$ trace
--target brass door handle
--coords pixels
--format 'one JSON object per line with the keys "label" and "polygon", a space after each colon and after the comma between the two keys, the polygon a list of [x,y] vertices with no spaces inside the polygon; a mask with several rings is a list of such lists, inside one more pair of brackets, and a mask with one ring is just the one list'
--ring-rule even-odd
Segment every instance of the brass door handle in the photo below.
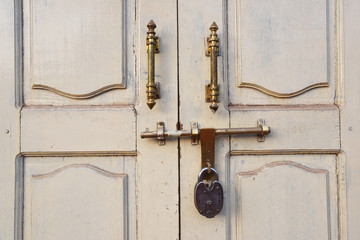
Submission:
{"label": "brass door handle", "polygon": [[160,87],[159,83],[155,83],[155,54],[160,52],[159,51],[159,40],[158,36],[155,36],[156,32],[153,30],[156,28],[156,24],[155,24],[152,19],[147,25],[148,29],[146,41],[148,58],[148,82],[146,86],[147,88],[147,104],[150,109],[152,109],[155,105],[156,104],[155,100],[160,98]]}
{"label": "brass door handle", "polygon": [[218,36],[216,32],[218,29],[218,27],[215,22],[213,22],[209,29],[211,30],[211,33],[209,38],[207,38],[207,47],[206,56],[210,56],[210,68],[211,82],[205,86],[206,92],[206,102],[210,102],[211,103],[210,108],[213,113],[217,112],[218,106],[217,102],[219,102],[218,98],[219,94],[218,75],[217,62],[217,58],[219,55],[219,43]]}

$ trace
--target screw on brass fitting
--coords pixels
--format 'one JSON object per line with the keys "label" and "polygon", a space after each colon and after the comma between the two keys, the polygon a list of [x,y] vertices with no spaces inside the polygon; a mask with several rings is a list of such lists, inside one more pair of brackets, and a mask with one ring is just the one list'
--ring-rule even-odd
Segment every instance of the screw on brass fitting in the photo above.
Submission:
{"label": "screw on brass fitting", "polygon": [[155,83],[155,53],[159,53],[159,40],[158,36],[155,36],[155,31],[156,25],[152,19],[147,25],[148,29],[146,41],[147,46],[148,62],[148,82],[146,86],[147,88],[147,104],[150,109],[152,109],[155,105],[156,104],[155,100],[160,98],[160,88],[159,83]]}
{"label": "screw on brass fitting", "polygon": [[217,66],[217,58],[219,54],[219,42],[217,33],[218,27],[215,22],[213,22],[209,29],[211,30],[211,33],[209,38],[207,38],[207,47],[208,47],[207,51],[209,54],[210,58],[211,78],[211,83],[206,85],[206,102],[210,102],[210,108],[213,113],[217,112],[218,106],[217,102],[219,102],[218,98],[219,94],[218,75]]}

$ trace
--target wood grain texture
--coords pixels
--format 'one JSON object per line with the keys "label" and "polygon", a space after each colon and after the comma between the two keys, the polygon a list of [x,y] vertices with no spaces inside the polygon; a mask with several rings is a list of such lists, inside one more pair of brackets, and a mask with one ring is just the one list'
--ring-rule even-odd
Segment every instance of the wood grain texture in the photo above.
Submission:
{"label": "wood grain texture", "polygon": [[24,185],[25,192],[24,197],[24,225],[25,239],[130,239],[134,239],[135,221],[135,159],[131,157],[93,158],[78,157],[80,158],[25,158],[24,166],[25,170]]}
{"label": "wood grain texture", "polygon": [[[343,87],[345,92],[343,106],[341,113],[342,143],[342,147],[346,160],[347,192],[348,227],[347,232],[347,239],[351,240],[359,238],[360,233],[359,223],[360,221],[360,209],[359,205],[360,199],[360,155],[359,150],[360,128],[360,99],[359,95],[360,85],[360,70],[359,66],[360,58],[360,25],[356,23],[360,22],[360,2],[355,0],[351,0],[343,2],[344,12],[344,36],[345,58],[344,75],[345,81]],[[344,233],[344,239],[346,239],[346,233]],[[344,230],[346,232],[346,225]]]}
{"label": "wood grain texture", "polygon": [[[190,129],[190,121],[197,121],[201,128],[229,128],[229,112],[227,111],[228,97],[227,63],[226,14],[227,10],[226,7],[227,1],[214,1],[210,2],[205,0],[195,1],[185,0],[187,1],[179,1],[179,78],[180,95],[179,117],[184,129]],[[200,145],[192,146],[190,139],[180,139],[181,156],[180,161],[180,174],[181,234],[181,239],[225,239],[226,234],[225,219],[227,212],[224,210],[214,218],[210,220],[199,214],[194,205],[194,189],[197,177],[201,169],[201,149]],[[205,85],[209,83],[211,75],[210,62],[210,58],[204,54],[205,48],[203,39],[209,36],[211,32],[209,28],[215,20],[218,27],[219,47],[221,54],[217,59],[218,63],[218,82],[220,87],[219,104],[219,108],[215,114],[209,108],[210,104],[205,101]],[[226,136],[217,136],[215,147],[215,168],[219,173],[219,179],[222,184],[226,181],[223,173],[225,168],[225,162],[221,161],[229,150],[229,138]]]}
{"label": "wood grain texture", "polygon": [[24,84],[25,102],[29,105],[36,104],[67,105],[76,103],[81,105],[94,104],[98,105],[111,104],[121,104],[135,103],[135,90],[134,69],[135,60],[133,52],[133,37],[136,24],[132,20],[134,13],[134,3],[123,0],[110,1],[92,0],[86,2],[78,1],[49,1],[32,0],[24,2],[23,7],[24,20],[23,31],[24,40],[23,44],[24,50]]}
{"label": "wood grain texture", "polygon": [[328,21],[328,15],[327,0],[317,1],[306,0],[301,2],[293,3],[284,3],[280,0],[275,0],[275,2],[261,1],[254,2],[246,0],[238,0],[236,5],[237,15],[237,63],[239,74],[239,87],[251,87],[258,86],[256,89],[275,97],[295,97],[311,86],[315,86],[320,82],[322,87],[327,86],[328,79],[329,63]]}
{"label": "wood grain texture", "polygon": [[31,108],[25,108],[22,112],[21,124],[22,152],[51,151],[124,151],[135,151],[135,123],[136,119],[132,108],[109,108],[111,109],[103,108],[67,109],[63,109]]}
{"label": "wood grain texture", "polygon": [[334,1],[323,0],[319,1],[304,1],[292,4],[279,1],[272,2],[262,1],[235,0],[229,2],[229,10],[228,14],[229,26],[229,49],[235,49],[235,51],[229,51],[229,62],[234,63],[229,65],[229,81],[230,103],[235,104],[319,104],[334,103],[338,69],[341,65],[337,51],[341,43],[336,40],[339,33],[336,29],[341,23],[337,13],[337,6]]}
{"label": "wood grain texture", "polygon": [[231,157],[228,168],[230,178],[228,182],[230,198],[227,203],[231,205],[229,210],[237,213],[228,217],[231,230],[231,239],[245,240],[250,239],[254,240],[259,239],[338,239],[337,198],[336,155],[298,155],[296,156],[251,156]]}
{"label": "wood grain texture", "polygon": [[14,65],[15,61],[14,34],[15,19],[14,18],[15,11],[14,7],[15,1],[9,0],[0,1],[0,27],[1,31],[0,38],[0,77],[1,81],[0,108],[0,181],[0,239],[14,239],[14,216],[15,202],[14,198],[15,182],[15,159],[18,151],[19,137],[19,120],[18,109],[14,108],[16,104],[15,97],[15,78],[16,70]]}
{"label": "wood grain texture", "polygon": [[335,108],[331,110],[297,110],[277,110],[261,111],[257,110],[231,111],[231,127],[252,127],[256,125],[255,120],[259,118],[265,119],[266,123],[271,129],[271,133],[265,138],[265,142],[258,144],[255,136],[237,137],[232,137],[232,150],[262,150],[281,149],[285,150],[290,149],[332,149],[336,150],[340,149],[340,133],[339,110]]}
{"label": "wood grain texture", "polygon": [[[177,91],[177,76],[178,72],[177,57],[177,6],[176,1],[152,0],[139,0],[136,7],[137,15],[137,31],[136,40],[137,68],[136,76],[139,83],[137,91],[138,100],[136,105],[137,117],[137,132],[139,133],[147,128],[151,129],[156,127],[156,122],[164,121],[166,129],[171,130],[176,129],[178,100]],[[157,142],[150,139],[142,139],[137,136],[138,190],[138,231],[137,239],[141,240],[154,239],[180,239],[179,220],[179,195],[178,188],[179,184],[178,157],[178,144],[176,139],[166,142],[166,146],[158,146]],[[152,110],[147,107],[146,87],[148,68],[146,40],[147,25],[152,19],[157,25],[155,31],[160,40],[160,53],[155,55],[155,81],[159,82],[161,87],[160,91],[161,99],[156,100],[156,104]]]}

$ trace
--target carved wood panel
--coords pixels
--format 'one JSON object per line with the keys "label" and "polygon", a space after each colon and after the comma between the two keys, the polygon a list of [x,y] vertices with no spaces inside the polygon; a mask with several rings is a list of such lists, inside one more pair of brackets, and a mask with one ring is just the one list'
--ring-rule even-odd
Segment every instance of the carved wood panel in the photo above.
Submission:
{"label": "carved wood panel", "polygon": [[102,157],[96,158],[48,158],[42,159],[29,157],[25,159],[24,167],[25,171],[24,183],[24,233],[25,239],[127,239],[134,236],[134,215],[130,216],[129,214],[134,214],[135,198],[135,164],[135,159],[130,157],[116,157],[111,159]]}
{"label": "carved wood panel", "polygon": [[[23,61],[24,67],[24,76],[25,100],[30,104],[70,104],[76,100],[91,100],[89,101],[76,101],[76,104],[91,104],[95,103],[106,104],[117,102],[126,103],[133,101],[134,95],[134,79],[129,79],[128,74],[133,75],[133,56],[128,55],[132,45],[133,22],[129,21],[132,15],[127,13],[133,8],[132,4],[126,5],[126,0],[109,1],[95,0],[86,1],[58,0],[45,1],[39,0],[31,0],[23,2],[23,39],[24,57]],[[104,94],[109,96],[95,100],[91,99]],[[130,92],[118,91],[113,91],[129,87]]]}
{"label": "carved wood panel", "polygon": [[310,150],[309,155],[257,156],[237,156],[231,157],[229,183],[230,190],[229,209],[233,214],[229,217],[232,239],[242,240],[271,239],[325,239],[337,239],[337,202],[338,194],[337,190],[336,163],[336,155],[312,155]]}
{"label": "carved wood panel", "polygon": [[341,70],[341,57],[338,50],[343,48],[340,41],[341,13],[336,1],[321,0],[289,1],[284,2],[280,0],[271,1],[259,0],[254,1],[244,0],[234,0],[229,3],[229,72],[230,104],[318,104],[333,103],[335,94],[337,81],[341,80],[338,75]]}

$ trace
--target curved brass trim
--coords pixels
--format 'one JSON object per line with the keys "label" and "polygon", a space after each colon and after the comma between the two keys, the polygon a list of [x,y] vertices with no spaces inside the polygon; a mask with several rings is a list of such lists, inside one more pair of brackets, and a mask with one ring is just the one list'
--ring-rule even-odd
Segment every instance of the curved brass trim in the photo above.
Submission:
{"label": "curved brass trim", "polygon": [[108,171],[90,164],[71,164],[57,169],[51,172],[43,174],[40,174],[32,175],[33,178],[38,180],[54,176],[67,169],[72,168],[86,168],[91,169],[100,174],[104,176],[110,177],[121,178],[125,177],[128,175],[121,173],[116,173]]}
{"label": "curved brass trim", "polygon": [[243,82],[237,87],[244,88],[249,88],[257,90],[271,96],[279,98],[291,98],[302,94],[310,90],[317,88],[325,87],[329,87],[329,84],[326,82],[322,82],[314,84],[313,84],[302,89],[291,93],[281,93],[270,90],[262,86],[252,83],[247,83]]}
{"label": "curved brass trim", "polygon": [[65,92],[49,86],[40,84],[34,84],[31,89],[35,89],[49,91],[61,96],[63,96],[71,99],[80,100],[89,99],[106,92],[117,89],[125,89],[125,86],[122,84],[113,84],[103,87],[91,92],[83,94],[74,94]]}
{"label": "curved brass trim", "polygon": [[328,173],[328,170],[324,169],[314,169],[300,164],[295,162],[289,161],[278,161],[274,162],[271,162],[264,165],[254,170],[244,172],[240,172],[236,174],[239,176],[250,176],[257,175],[262,172],[266,169],[268,168],[272,168],[282,166],[290,166],[305,170],[306,171],[317,174],[322,173],[320,174]]}

